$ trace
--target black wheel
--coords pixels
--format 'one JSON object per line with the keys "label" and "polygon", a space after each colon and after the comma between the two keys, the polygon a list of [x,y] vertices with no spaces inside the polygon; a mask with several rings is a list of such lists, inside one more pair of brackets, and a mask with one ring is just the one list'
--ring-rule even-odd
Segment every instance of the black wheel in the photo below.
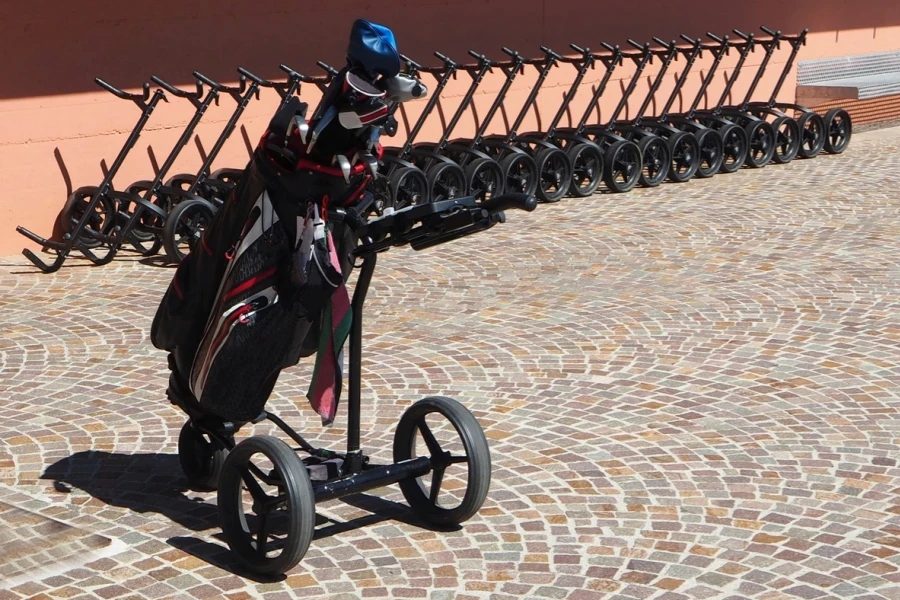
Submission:
{"label": "black wheel", "polygon": [[724,142],[720,133],[713,129],[704,129],[698,131],[694,134],[699,146],[700,160],[696,175],[698,178],[708,178],[713,176],[719,172],[722,166],[724,159]]}
{"label": "black wheel", "polygon": [[426,172],[430,201],[435,202],[443,200],[455,198],[461,196],[465,193],[466,186],[465,173],[459,166],[449,163],[441,162],[429,168]]}
{"label": "black wheel", "polygon": [[537,152],[534,158],[539,175],[539,183],[537,191],[537,198],[542,201],[550,203],[557,202],[567,194],[572,178],[572,166],[566,153],[556,148],[543,148]]}
{"label": "black wheel", "polygon": [[486,158],[478,158],[465,167],[467,194],[473,196],[480,202],[486,200],[503,193],[505,181],[502,168],[496,161]]}
{"label": "black wheel", "polygon": [[575,197],[589,197],[597,190],[603,179],[603,153],[595,143],[574,143],[566,152],[572,168],[572,178],[569,190]]}
{"label": "black wheel", "polygon": [[424,204],[429,201],[429,185],[428,180],[424,172],[417,168],[402,167],[393,172],[389,179],[389,193],[392,206],[396,210],[415,205]]}
{"label": "black wheel", "polygon": [[796,120],[789,117],[779,117],[773,121],[772,126],[776,133],[775,142],[775,150],[772,160],[778,164],[786,164],[792,161],[797,155],[799,151],[801,143],[801,130]]}
{"label": "black wheel", "polygon": [[[63,232],[69,234],[73,233],[78,223],[85,213],[91,200],[99,189],[95,187],[86,187],[74,191],[68,198],[59,216],[59,224]],[[103,195],[95,205],[86,223],[86,227],[95,232],[107,234],[114,225],[116,218],[115,202]],[[100,241],[84,232],[78,236],[78,242],[86,248],[96,248],[101,245]]]}
{"label": "black wheel", "polygon": [[220,476],[217,500],[222,531],[230,548],[253,573],[279,576],[297,565],[305,554],[312,539],[316,517],[314,494],[306,468],[297,455],[280,439],[268,436],[256,436],[245,439],[235,446],[226,459]]}
{"label": "black wheel", "polygon": [[163,228],[162,237],[167,257],[174,263],[180,263],[189,252],[193,251],[195,245],[200,239],[207,226],[212,222],[217,210],[213,204],[201,199],[189,199],[178,203],[170,213]]}
{"label": "black wheel", "polygon": [[500,165],[504,175],[505,186],[504,193],[522,193],[530,195],[534,195],[537,189],[538,177],[538,172],[536,164],[533,158],[526,154],[515,152],[509,154],[500,160]]}
{"label": "black wheel", "polygon": [[[415,514],[429,523],[443,525],[459,524],[471,518],[481,507],[489,491],[491,475],[491,463],[489,447],[483,431],[474,416],[463,406],[453,399],[442,397],[429,397],[418,401],[408,408],[401,417],[394,436],[393,451],[394,462],[398,462],[422,456],[430,456],[433,472],[419,478],[402,480],[398,483],[404,496]],[[445,417],[425,419],[432,415]]]}
{"label": "black wheel", "polygon": [[747,161],[749,148],[749,140],[747,131],[741,126],[734,124],[723,126],[718,132],[723,140],[723,160],[720,171],[726,173],[733,173],[738,171]]}
{"label": "black wheel", "polygon": [[661,137],[653,135],[644,137],[638,142],[641,158],[641,165],[639,179],[640,187],[656,187],[664,181],[670,169],[671,157],[669,148],[666,141]]}
{"label": "black wheel", "polygon": [[207,436],[188,421],[184,425],[181,430],[178,441],[178,451],[179,461],[191,489],[199,491],[211,491],[217,488],[220,475],[229,450],[215,440]]}
{"label": "black wheel", "polygon": [[802,133],[802,140],[798,152],[798,156],[802,158],[813,158],[819,154],[823,149],[826,141],[825,128],[825,122],[821,115],[813,112],[806,112],[801,115],[797,122],[798,126]]}
{"label": "black wheel", "polygon": [[824,118],[825,125],[826,139],[824,145],[825,151],[831,154],[839,154],[844,152],[848,146],[852,137],[852,120],[850,114],[844,109],[837,108],[827,112]]}
{"label": "black wheel", "polygon": [[701,162],[700,147],[695,136],[685,132],[674,135],[668,139],[668,145],[671,156],[671,165],[668,175],[670,181],[681,183],[689,181],[696,175]]}
{"label": "black wheel", "polygon": [[[129,234],[130,238],[144,242],[152,242],[156,236],[154,232],[144,230],[140,221],[147,219],[143,214],[141,218]],[[119,216],[119,225],[124,228],[125,223],[133,212],[134,206],[131,202],[124,201],[118,206]],[[144,197],[150,186],[151,182],[147,181],[140,181],[130,185],[124,192],[136,195],[140,197]]]}
{"label": "black wheel", "polygon": [[745,163],[752,168],[762,168],[769,164],[772,160],[775,150],[775,132],[771,124],[765,121],[758,120],[747,124],[745,128],[748,138],[748,154]]}
{"label": "black wheel", "polygon": [[632,190],[639,181],[642,175],[642,153],[638,145],[629,140],[618,140],[604,150],[604,182],[610,191],[616,193],[623,193]]}

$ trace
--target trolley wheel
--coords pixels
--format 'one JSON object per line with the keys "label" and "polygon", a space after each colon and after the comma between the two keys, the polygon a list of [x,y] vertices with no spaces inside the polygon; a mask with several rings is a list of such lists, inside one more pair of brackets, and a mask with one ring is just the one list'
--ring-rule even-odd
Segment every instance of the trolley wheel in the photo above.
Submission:
{"label": "trolley wheel", "polygon": [[465,173],[460,166],[451,163],[441,162],[429,168],[426,172],[430,202],[436,202],[441,200],[452,199],[464,194],[466,187]]}
{"label": "trolley wheel", "polygon": [[696,137],[685,131],[672,136],[667,140],[671,156],[671,165],[668,175],[670,181],[681,183],[689,181],[696,175],[701,162],[700,147]]}
{"label": "trolley wheel", "polygon": [[535,154],[535,161],[539,175],[537,194],[538,199],[544,202],[552,203],[560,201],[567,194],[572,178],[572,166],[566,153],[557,148],[543,148]]}
{"label": "trolley wheel", "polygon": [[643,137],[638,143],[641,159],[639,174],[639,182],[642,187],[658,187],[667,176],[671,167],[671,155],[667,141],[657,135]]}
{"label": "trolley wheel", "polygon": [[779,117],[772,122],[772,126],[776,133],[775,142],[775,151],[773,155],[773,161],[778,164],[786,164],[792,161],[797,155],[799,151],[802,139],[802,131],[795,119],[788,117]]}
{"label": "trolley wheel", "polygon": [[632,190],[638,183],[642,175],[642,152],[636,143],[629,140],[618,140],[604,150],[604,182],[610,191],[616,193],[623,193]]}
{"label": "trolley wheel", "polygon": [[694,134],[698,143],[700,155],[700,160],[696,175],[698,178],[709,178],[718,173],[721,168],[724,161],[724,143],[722,135],[716,130],[707,128],[698,131]]}
{"label": "trolley wheel", "polygon": [[[58,218],[62,231],[69,234],[73,233],[78,223],[83,216],[92,198],[99,189],[95,187],[88,187],[76,190],[69,196]],[[86,226],[95,232],[107,234],[115,222],[116,211],[114,201],[103,195],[95,205],[91,215],[86,222]],[[89,235],[83,233],[78,236],[78,242],[86,248],[95,248],[101,245],[100,241]]]}
{"label": "trolley wheel", "polygon": [[217,500],[222,531],[230,548],[249,569],[257,574],[280,575],[297,565],[305,554],[313,537],[316,514],[313,489],[305,466],[291,448],[280,439],[269,436],[253,436],[242,441],[233,448],[226,459],[220,476]]}
{"label": "trolley wheel", "polygon": [[187,421],[181,429],[178,440],[178,451],[179,461],[191,489],[199,491],[210,491],[216,489],[222,469],[228,453],[228,449],[193,426],[192,421]]}
{"label": "trolley wheel", "polygon": [[[413,404],[403,414],[394,433],[393,456],[395,462],[417,458],[417,447],[431,457],[432,473],[418,478],[401,480],[399,486],[415,515],[432,524],[445,525],[459,524],[471,518],[481,507],[489,491],[491,475],[491,463],[489,447],[484,432],[471,412],[458,402],[447,397],[427,397]],[[431,414],[440,414],[453,427],[446,427],[443,420],[434,419],[434,423],[425,420]],[[427,476],[431,480],[427,486],[423,481]],[[466,476],[463,483],[460,476],[464,471]],[[448,443],[447,438],[456,438]]]}
{"label": "trolley wheel", "polygon": [[410,206],[429,203],[429,184],[425,174],[421,169],[410,167],[401,167],[389,176],[389,195],[393,208],[397,210]]}
{"label": "trolley wheel", "polygon": [[770,163],[775,152],[775,138],[776,134],[772,125],[765,121],[757,120],[747,124],[745,128],[748,138],[748,155],[745,163],[752,168],[762,168]]}
{"label": "trolley wheel", "polygon": [[723,141],[723,160],[720,171],[726,173],[733,173],[738,171],[747,161],[749,149],[749,139],[747,131],[741,126],[734,124],[730,124],[721,128],[718,132],[721,136]]}
{"label": "trolley wheel", "polygon": [[798,152],[798,156],[802,158],[814,158],[823,150],[826,140],[824,119],[818,113],[812,112],[806,112],[801,115],[797,122],[802,135],[801,142]]}
{"label": "trolley wheel", "polygon": [[163,228],[162,237],[166,253],[171,262],[180,263],[188,253],[192,251],[211,222],[217,211],[214,205],[202,199],[188,199],[177,204],[168,217]]}
{"label": "trolley wheel", "polygon": [[478,158],[465,167],[465,173],[467,194],[473,196],[480,202],[486,200],[503,193],[505,181],[503,170],[495,160],[488,158]]}
{"label": "trolley wheel", "polygon": [[572,145],[566,152],[572,167],[572,178],[569,191],[576,197],[589,197],[597,190],[603,179],[603,153],[596,144],[583,142]]}
{"label": "trolley wheel", "polygon": [[827,112],[824,118],[825,125],[826,139],[824,145],[824,150],[831,154],[839,154],[844,152],[848,146],[852,137],[852,120],[850,115],[845,109],[837,108]]}
{"label": "trolley wheel", "polygon": [[526,154],[515,152],[509,154],[499,161],[505,178],[505,193],[523,193],[529,195],[534,195],[537,188],[538,176],[538,172],[536,164],[533,158]]}

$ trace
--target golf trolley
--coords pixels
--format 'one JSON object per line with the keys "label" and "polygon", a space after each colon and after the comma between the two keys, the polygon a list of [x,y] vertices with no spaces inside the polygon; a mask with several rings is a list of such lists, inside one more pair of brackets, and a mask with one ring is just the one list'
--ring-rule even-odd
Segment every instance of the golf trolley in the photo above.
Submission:
{"label": "golf trolley", "polygon": [[150,97],[150,83],[144,83],[141,94],[127,93],[97,78],[96,83],[119,98],[134,102],[141,110],[141,115],[99,186],[86,186],[77,189],[70,194],[59,217],[61,228],[64,234],[62,242],[43,238],[21,226],[16,227],[16,231],[46,249],[52,250],[56,255],[55,260],[48,264],[28,249],[23,249],[23,254],[42,272],[51,273],[60,269],[71,251],[77,249],[94,263],[101,260],[91,251],[102,244],[101,235],[109,231],[115,222],[117,193],[113,187],[113,180],[131,149],[135,146],[142,130],[159,102],[166,99],[164,92],[158,89]]}
{"label": "golf trolley", "polygon": [[806,107],[795,104],[777,102],[777,98],[786,79],[792,68],[801,47],[806,44],[808,29],[804,29],[798,36],[783,36],[780,31],[773,31],[762,25],[761,29],[772,37],[775,43],[767,45],[767,54],[758,76],[761,77],[774,48],[780,46],[781,41],[789,42],[791,49],[791,53],[775,86],[767,102],[751,102],[746,105],[746,111],[759,115],[771,115],[776,119],[793,118],[784,112],[786,110],[801,114],[796,120],[801,139],[796,153],[802,158],[813,158],[823,150],[832,154],[840,154],[846,149],[852,136],[852,121],[848,112],[840,107],[829,110],[824,117]]}
{"label": "golf trolley", "polygon": [[[425,522],[442,525],[458,524],[472,517],[482,506],[490,486],[491,462],[487,438],[472,413],[452,398],[427,397],[411,405],[402,415],[394,435],[392,464],[376,465],[360,449],[362,344],[362,318],[365,299],[376,265],[376,256],[394,246],[408,245],[417,251],[477,233],[505,221],[503,210],[535,210],[536,198],[522,194],[500,195],[481,202],[470,196],[411,206],[366,222],[367,205],[375,201],[369,192],[356,207],[329,210],[329,219],[337,226],[349,227],[361,242],[350,253],[359,272],[352,298],[352,322],[350,334],[347,445],[346,453],[316,448],[275,415],[264,411],[250,423],[271,422],[298,446],[293,448],[279,438],[257,435],[236,443],[233,435],[248,423],[226,421],[203,410],[190,393],[181,388],[177,377],[171,376],[167,396],[190,417],[179,434],[178,449],[180,462],[192,488],[217,489],[220,523],[229,547],[252,572],[271,575],[287,572],[301,560],[312,541],[317,503],[397,483],[414,513]],[[459,503],[445,508],[440,502],[444,477],[463,465],[468,473],[464,486],[455,478],[450,494]],[[441,433],[450,433],[461,443],[462,453],[451,452],[437,440]],[[429,415],[445,417],[452,427],[442,430],[425,421]],[[430,486],[425,486],[422,479],[430,474]]]}

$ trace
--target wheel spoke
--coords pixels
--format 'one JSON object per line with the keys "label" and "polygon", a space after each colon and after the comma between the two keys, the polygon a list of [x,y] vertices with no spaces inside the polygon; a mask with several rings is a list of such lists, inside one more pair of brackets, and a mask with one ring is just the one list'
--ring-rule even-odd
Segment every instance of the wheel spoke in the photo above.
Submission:
{"label": "wheel spoke", "polygon": [[432,475],[432,479],[430,495],[430,501],[436,506],[445,470],[444,466],[433,468]]}
{"label": "wheel spoke", "polygon": [[436,457],[442,453],[441,447],[423,418],[418,424],[418,428],[432,457]]}
{"label": "wheel spoke", "polygon": [[264,559],[266,556],[266,548],[268,517],[268,513],[264,512],[257,516],[258,524],[259,528],[256,539],[256,551],[257,555],[260,559]]}
{"label": "wheel spoke", "polygon": [[451,454],[444,462],[448,465],[455,464],[459,464],[468,462],[468,455],[455,455]]}

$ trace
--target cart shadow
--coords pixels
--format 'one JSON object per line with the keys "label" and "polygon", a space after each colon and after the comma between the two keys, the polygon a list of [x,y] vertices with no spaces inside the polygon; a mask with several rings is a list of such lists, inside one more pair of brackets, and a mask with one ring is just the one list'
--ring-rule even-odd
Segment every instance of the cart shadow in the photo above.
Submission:
{"label": "cart shadow", "polygon": [[[70,493],[76,488],[108,505],[122,508],[141,514],[157,513],[193,532],[203,532],[219,528],[219,518],[214,494],[192,492],[182,472],[177,454],[126,454],[101,451],[83,451],[59,460],[46,468],[39,479],[51,481],[55,492]],[[406,505],[369,494],[355,494],[337,501],[369,513],[346,521],[339,521],[317,514],[314,540],[322,539],[376,524],[392,521],[434,531],[457,531],[460,527],[437,528],[415,518]],[[222,545],[187,536],[178,536],[168,539],[167,543],[213,565],[240,576],[260,581],[272,581],[272,579],[261,579],[245,570],[228,550],[221,532],[211,535]]]}

